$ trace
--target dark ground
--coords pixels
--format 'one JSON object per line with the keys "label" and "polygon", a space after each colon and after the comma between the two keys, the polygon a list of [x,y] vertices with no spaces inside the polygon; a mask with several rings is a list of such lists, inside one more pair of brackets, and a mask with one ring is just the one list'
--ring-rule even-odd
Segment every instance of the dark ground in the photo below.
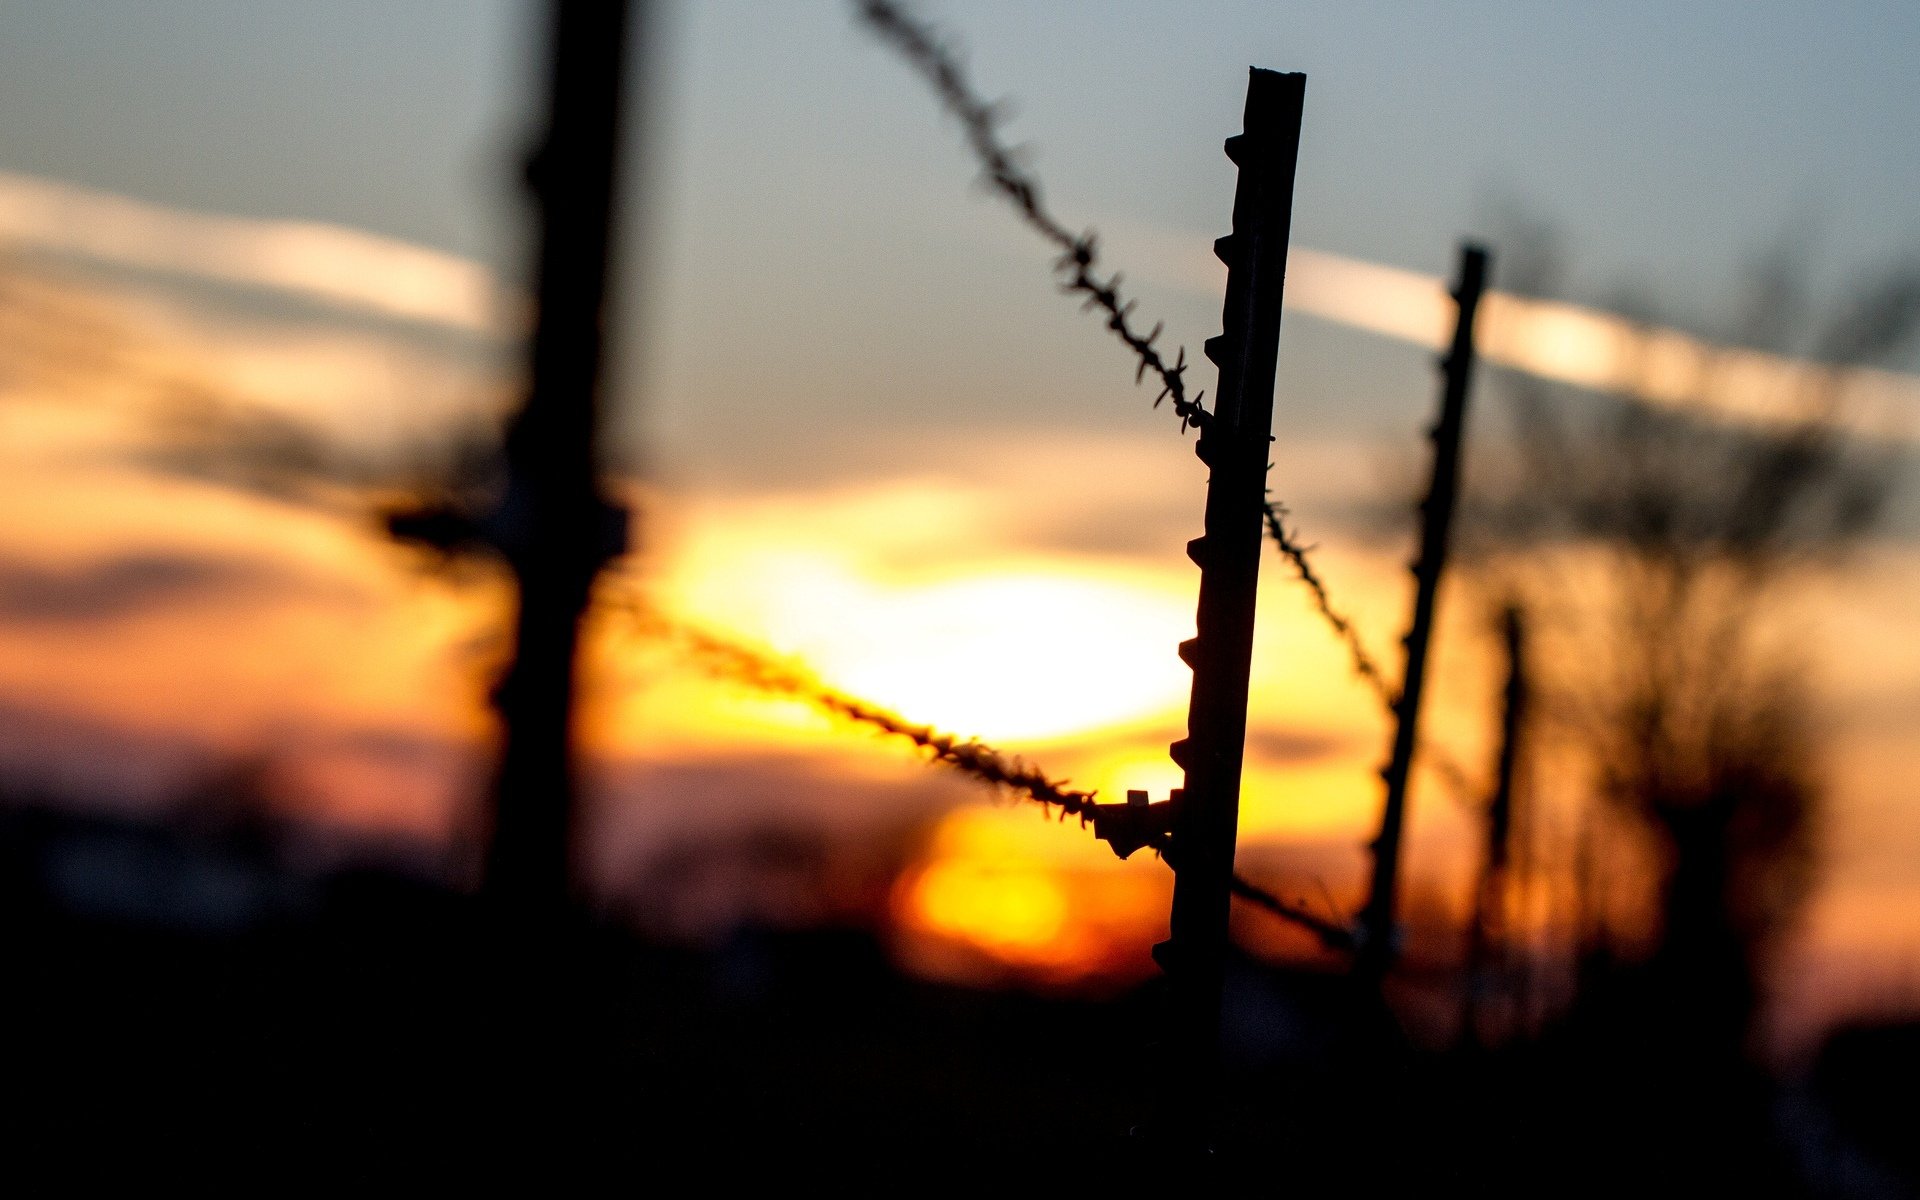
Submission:
{"label": "dark ground", "polygon": [[677,949],[584,921],[549,927],[540,937],[509,936],[464,897],[394,873],[300,875],[275,867],[254,842],[17,809],[0,824],[7,979],[0,1043],[8,1105],[8,1173],[67,1191],[89,1183],[194,1180],[280,1192],[326,1186],[579,1190],[707,1187],[765,1180],[935,1189],[960,1181],[1028,1191],[1047,1179],[1135,1192],[1163,1182],[1196,1190],[1375,1195],[1417,1186],[1486,1195],[1902,1196],[1915,1194],[1917,1029],[1852,1030],[1834,1038],[1811,1077],[1789,1088],[1739,1064],[1714,1064],[1658,1035],[1658,1008],[1619,1000],[1520,1048],[1439,1053],[1412,1048],[1339,978],[1239,963],[1229,992],[1229,1078],[1216,1154],[1168,1168],[1131,1129],[1153,1117],[1153,988],[1100,1004],[937,986],[901,975],[874,935],[861,929],[742,930],[718,950]]}

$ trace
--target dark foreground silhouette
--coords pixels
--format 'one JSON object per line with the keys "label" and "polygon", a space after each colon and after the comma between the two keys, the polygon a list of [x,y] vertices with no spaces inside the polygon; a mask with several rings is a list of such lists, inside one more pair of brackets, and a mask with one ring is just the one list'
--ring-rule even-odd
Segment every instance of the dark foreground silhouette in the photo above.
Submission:
{"label": "dark foreground silhouette", "polygon": [[1917,1177],[1913,1092],[1889,1086],[1920,1067],[1920,1031],[1854,1030],[1835,1037],[1813,1075],[1791,1087],[1663,1036],[1663,1003],[1619,973],[1573,1018],[1531,1043],[1495,1051],[1420,1051],[1371,1020],[1346,980],[1236,961],[1230,970],[1226,1025],[1229,1066],[1218,1151],[1203,1163],[1161,1164],[1129,1129],[1152,1115],[1156,996],[1152,987],[1103,1003],[928,985],[893,969],[876,934],[859,928],[741,929],[716,949],[669,948],[587,920],[518,932],[490,921],[473,899],[396,873],[293,871],[244,830],[208,835],[15,807],[4,814],[5,1073],[8,1177],[51,1182],[210,1180],[278,1190],[321,1184],[554,1187],[786,1179],[823,1184],[861,1180],[937,1188],[955,1178],[1132,1185],[1157,1177],[1310,1195],[1440,1186],[1491,1195],[1907,1195]]}

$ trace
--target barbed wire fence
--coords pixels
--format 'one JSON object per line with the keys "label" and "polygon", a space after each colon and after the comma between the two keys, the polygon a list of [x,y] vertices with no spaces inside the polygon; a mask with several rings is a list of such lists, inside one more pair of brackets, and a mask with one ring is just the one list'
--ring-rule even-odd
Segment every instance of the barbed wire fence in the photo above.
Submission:
{"label": "barbed wire fence", "polygon": [[[1301,542],[1297,531],[1287,526],[1288,511],[1282,504],[1269,500],[1263,515],[1268,537],[1291,563],[1300,582],[1307,588],[1316,611],[1348,650],[1354,674],[1368,686],[1390,716],[1397,715],[1402,695],[1370,652],[1352,620],[1334,604],[1328,589],[1308,557],[1314,547]],[[1473,774],[1440,748],[1422,740],[1420,747],[1419,767],[1439,777],[1459,800],[1478,797],[1487,788]]]}
{"label": "barbed wire fence", "polygon": [[[1184,428],[1204,424],[1208,415],[1202,404],[1204,392],[1188,398],[1183,374],[1188,366],[1182,346],[1170,364],[1153,345],[1165,327],[1163,321],[1142,337],[1130,322],[1138,301],[1123,298],[1119,288],[1123,277],[1117,271],[1102,282],[1097,276],[1098,240],[1093,231],[1074,234],[1045,204],[1040,180],[999,136],[1004,106],[984,100],[973,88],[955,50],[928,23],[917,20],[891,0],[855,0],[860,19],[928,82],[946,113],[958,120],[989,185],[1013,206],[1023,221],[1062,251],[1055,269],[1071,273],[1061,284],[1066,293],[1086,296],[1086,307],[1107,313],[1107,325],[1137,357],[1136,383],[1152,372],[1163,384],[1155,406],[1170,398]],[[1268,496],[1262,512],[1269,538],[1311,592],[1316,610],[1348,650],[1355,672],[1391,711],[1399,694],[1366,646],[1353,622],[1334,604],[1327,586],[1310,561],[1309,550],[1288,527],[1286,506]]]}
{"label": "barbed wire fence", "polygon": [[[1188,394],[1184,346],[1170,360],[1156,347],[1164,322],[1142,334],[1131,318],[1138,303],[1123,296],[1120,273],[1100,275],[1098,240],[1093,232],[1074,233],[1046,207],[1039,180],[999,138],[1000,108],[976,96],[956,56],[928,25],[917,21],[890,0],[854,0],[858,15],[931,85],[946,112],[958,119],[991,187],[1011,205],[1021,219],[1061,252],[1054,268],[1063,274],[1062,291],[1083,297],[1087,309],[1105,313],[1107,327],[1136,359],[1136,383],[1152,373],[1162,385],[1154,407],[1169,400],[1182,428],[1203,428],[1211,418],[1202,393]],[[600,602],[625,617],[635,633],[668,646],[707,673],[763,691],[799,698],[830,714],[910,742],[937,763],[1002,792],[1012,792],[1092,825],[1101,806],[1094,792],[1075,789],[1032,764],[978,741],[937,730],[834,687],[803,665],[668,615],[627,586],[602,586]],[[1336,605],[1303,544],[1287,524],[1287,509],[1269,495],[1262,501],[1265,532],[1308,589],[1317,612],[1348,651],[1354,671],[1392,714],[1400,696],[1367,648],[1352,620]],[[1349,952],[1358,945],[1357,928],[1348,918],[1319,916],[1303,903],[1291,902],[1235,873],[1230,881],[1233,896],[1310,932],[1329,948]],[[400,536],[453,550],[460,541],[396,526]],[[1443,758],[1429,754],[1428,762],[1464,792],[1467,776]],[[1155,834],[1138,843],[1169,859],[1170,838]]]}
{"label": "barbed wire fence", "polygon": [[1352,620],[1334,605],[1326,585],[1314,568],[1308,556],[1311,547],[1301,543],[1296,532],[1288,528],[1285,519],[1288,513],[1284,505],[1269,499],[1265,506],[1263,516],[1268,537],[1293,566],[1299,579],[1308,589],[1317,612],[1348,649],[1354,673],[1364,681],[1390,711],[1398,702],[1399,690],[1389,680],[1367,648]]}
{"label": "barbed wire fence", "polygon": [[[1076,233],[1047,207],[1038,175],[1020,163],[1016,152],[999,136],[1006,106],[985,100],[973,87],[958,54],[931,24],[916,18],[892,0],[854,0],[858,17],[928,83],[943,109],[958,122],[990,188],[1012,206],[1021,220],[1061,251],[1054,268],[1066,274],[1061,290],[1085,297],[1085,308],[1106,313],[1108,327],[1136,358],[1136,384],[1152,372],[1162,384],[1155,407],[1171,397],[1182,428],[1203,426],[1210,416],[1202,404],[1204,392],[1188,397],[1184,375],[1188,363],[1182,346],[1170,363],[1155,347],[1165,322],[1142,335],[1131,321],[1137,302],[1122,295],[1119,272],[1100,278],[1097,235],[1091,230]],[[1354,675],[1375,695],[1388,719],[1398,721],[1404,698],[1367,646],[1351,616],[1335,602],[1306,545],[1289,525],[1285,505],[1268,495],[1262,513],[1266,535],[1309,592],[1315,612],[1346,649]],[[1440,778],[1459,799],[1477,795],[1485,789],[1449,755],[1422,741],[1419,765]],[[1250,892],[1236,886],[1236,893],[1252,900]]]}
{"label": "barbed wire fence", "polygon": [[673,618],[630,593],[607,601],[610,608],[625,615],[635,633],[670,647],[694,665],[712,675],[765,692],[803,700],[824,711],[908,741],[931,754],[931,759],[989,786],[1010,791],[1056,809],[1062,818],[1078,817],[1084,826],[1092,820],[1096,792],[1075,789],[1015,755],[1005,754],[973,738],[963,738],[911,720],[888,709],[835,688],[808,667],[699,626]]}
{"label": "barbed wire fence", "polygon": [[[600,603],[608,611],[619,614],[634,634],[673,650],[694,667],[718,679],[772,694],[801,700],[833,716],[897,737],[928,753],[930,763],[945,766],[1002,794],[1010,793],[1055,809],[1061,819],[1077,818],[1083,827],[1094,823],[1099,805],[1097,791],[1077,789],[1020,756],[1003,752],[975,738],[964,738],[918,722],[834,687],[802,663],[666,613],[634,588],[615,586],[604,587]],[[1331,950],[1350,950],[1354,944],[1353,930],[1341,917],[1317,914],[1304,902],[1289,901],[1237,874],[1232,879],[1233,893],[1257,908],[1305,929]],[[1170,845],[1164,837],[1144,843],[1165,859]]]}

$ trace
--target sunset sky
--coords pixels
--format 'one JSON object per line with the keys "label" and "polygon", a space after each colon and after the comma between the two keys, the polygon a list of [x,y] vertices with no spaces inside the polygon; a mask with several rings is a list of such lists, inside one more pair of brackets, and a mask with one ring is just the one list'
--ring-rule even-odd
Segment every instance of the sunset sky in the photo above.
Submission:
{"label": "sunset sky", "polygon": [[[390,462],[425,453],[450,422],[499,412],[513,395],[528,243],[513,165],[533,126],[537,15],[523,4],[196,3],[64,3],[0,8],[0,768],[44,786],[135,799],[179,786],[206,756],[269,756],[298,807],[361,827],[451,837],[485,776],[483,685],[501,649],[498,581],[437,576],[374,533],[360,492],[288,493],[215,458],[251,407],[322,429],[345,457]],[[834,3],[662,5],[645,51],[610,395],[622,487],[638,507],[640,553],[623,570],[681,615],[806,662],[834,684],[955,732],[983,737],[1108,794],[1178,784],[1163,749],[1183,725],[1195,579],[1180,546],[1198,532],[1204,472],[1109,336],[1053,288],[1046,249],[981,188],[957,132],[912,75]],[[956,37],[1067,224],[1093,226],[1147,319],[1192,351],[1218,328],[1220,273],[1209,246],[1225,230],[1247,65],[1305,71],[1309,80],[1277,401],[1274,483],[1369,642],[1384,656],[1404,623],[1406,547],[1371,515],[1403,502],[1435,396],[1430,350],[1450,319],[1440,284],[1466,235],[1501,249],[1535,226],[1557,230],[1565,269],[1544,298],[1493,301],[1484,341],[1491,362],[1586,386],[1608,386],[1620,309],[1653,322],[1682,361],[1732,330],[1747,271],[1783,242],[1804,259],[1810,310],[1832,311],[1861,279],[1920,252],[1920,100],[1910,73],[1920,11],[1893,5],[1137,4],[929,4]],[[611,878],[671,835],[798,812],[849,829],[968,806],[942,820],[896,902],[912,919],[1048,974],[1136,950],[1164,905],[1164,867],[1114,861],[1098,842],[916,767],[910,753],[803,708],[705,678],[607,620],[595,626],[587,735],[602,768],[600,861]],[[1920,819],[1906,787],[1920,742],[1920,653],[1911,637],[1920,572],[1911,494],[1847,577],[1813,581],[1795,597],[1817,652],[1834,800],[1826,875],[1794,979],[1820,966],[1837,997],[1798,996],[1812,1012],[1872,1003],[1920,970]],[[1256,659],[1243,858],[1303,897],[1356,894],[1387,725],[1279,561],[1268,562]],[[1493,692],[1485,612],[1446,612],[1429,737],[1481,764]],[[1474,863],[1472,809],[1432,785],[1416,794],[1412,892],[1454,898]],[[1913,354],[1874,378],[1868,433],[1909,442],[1920,430]],[[1762,381],[1799,369],[1790,355],[1743,360]],[[1505,392],[1481,389],[1491,433]]]}

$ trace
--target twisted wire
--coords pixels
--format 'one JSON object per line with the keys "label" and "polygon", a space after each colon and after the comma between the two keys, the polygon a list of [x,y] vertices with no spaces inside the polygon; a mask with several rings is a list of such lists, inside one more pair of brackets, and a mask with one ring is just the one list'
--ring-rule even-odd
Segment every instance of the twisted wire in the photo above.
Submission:
{"label": "twisted wire", "polygon": [[1182,346],[1170,363],[1155,346],[1165,322],[1142,334],[1130,321],[1136,304],[1121,294],[1122,275],[1116,272],[1102,279],[1097,272],[1098,241],[1092,230],[1076,233],[1056,218],[1044,203],[1038,178],[1019,164],[1015,152],[999,139],[1002,108],[976,96],[958,57],[930,25],[916,20],[890,0],[856,0],[857,11],[869,28],[929,82],[943,108],[961,124],[968,143],[992,188],[1009,202],[1026,224],[1055,246],[1059,253],[1054,265],[1064,293],[1084,296],[1084,310],[1104,312],[1107,327],[1137,358],[1136,385],[1151,371],[1163,386],[1153,406],[1171,399],[1172,412],[1181,419],[1181,428],[1204,425],[1209,415],[1202,405],[1204,391],[1188,397],[1184,375],[1189,366]]}
{"label": "twisted wire", "polygon": [[1317,610],[1348,649],[1355,674],[1365,681],[1390,711],[1396,709],[1399,702],[1399,690],[1391,684],[1364,644],[1351,620],[1333,606],[1327,587],[1308,559],[1308,550],[1286,526],[1287,509],[1278,503],[1268,499],[1263,506],[1264,521],[1270,539],[1293,566],[1299,578],[1308,588]]}
{"label": "twisted wire", "polygon": [[1074,789],[1014,755],[1005,754],[975,739],[966,739],[912,721],[885,708],[836,689],[805,667],[670,617],[636,599],[626,596],[612,602],[630,616],[638,633],[669,644],[708,673],[764,691],[804,700],[823,710],[908,741],[931,754],[931,760],[994,787],[1006,789],[1057,809],[1063,818],[1077,816],[1083,825],[1091,821],[1096,792]]}
{"label": "twisted wire", "polygon": [[1357,944],[1354,930],[1345,923],[1318,915],[1301,905],[1291,903],[1251,882],[1237,872],[1230,878],[1230,889],[1233,895],[1276,916],[1298,925],[1315,935],[1327,949],[1350,952]]}
{"label": "twisted wire", "polygon": [[[1269,538],[1289,561],[1312,596],[1317,611],[1347,647],[1355,674],[1368,685],[1391,715],[1397,717],[1401,696],[1367,649],[1352,621],[1332,605],[1330,594],[1308,558],[1309,549],[1300,542],[1296,532],[1286,527],[1286,507],[1270,500],[1265,503],[1263,514]],[[1472,774],[1438,747],[1422,741],[1415,761],[1438,777],[1460,799],[1472,798],[1485,790]]]}

